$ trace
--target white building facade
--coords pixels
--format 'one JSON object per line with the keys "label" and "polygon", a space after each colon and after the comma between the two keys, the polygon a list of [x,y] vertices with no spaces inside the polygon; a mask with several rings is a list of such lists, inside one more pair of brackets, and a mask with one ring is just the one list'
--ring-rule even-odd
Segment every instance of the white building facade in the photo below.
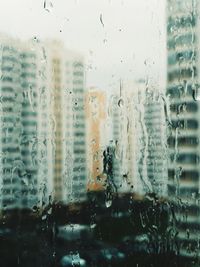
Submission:
{"label": "white building facade", "polygon": [[85,121],[84,100],[85,78],[84,60],[82,56],[72,51],[66,50],[62,44],[56,41],[41,42],[34,40],[23,42],[2,35],[1,42],[0,68],[1,74],[0,86],[1,102],[0,108],[1,112],[1,140],[0,149],[1,153],[0,180],[1,195],[0,199],[3,209],[43,207],[53,201],[65,203],[80,201],[84,201],[86,197],[86,184],[87,180],[86,169],[86,150]]}

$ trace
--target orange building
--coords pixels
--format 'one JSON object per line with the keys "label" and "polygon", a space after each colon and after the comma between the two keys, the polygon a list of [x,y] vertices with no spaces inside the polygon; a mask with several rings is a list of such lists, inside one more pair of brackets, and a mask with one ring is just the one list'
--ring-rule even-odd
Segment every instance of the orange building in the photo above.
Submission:
{"label": "orange building", "polygon": [[105,146],[105,136],[106,136],[105,132],[106,110],[106,97],[104,92],[97,89],[89,89],[86,95],[86,103],[85,108],[86,106],[87,128],[87,160],[89,173],[88,188],[89,191],[96,191],[103,190],[104,186],[104,175],[102,174],[103,170],[103,149]]}

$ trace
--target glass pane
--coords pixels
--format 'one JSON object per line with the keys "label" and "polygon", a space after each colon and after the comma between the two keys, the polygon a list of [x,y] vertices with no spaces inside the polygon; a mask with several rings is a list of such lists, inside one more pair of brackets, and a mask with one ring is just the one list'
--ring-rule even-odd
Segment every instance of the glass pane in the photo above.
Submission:
{"label": "glass pane", "polygon": [[199,176],[200,171],[199,124],[200,97],[199,74],[199,1],[193,0],[83,0],[62,0],[20,1],[1,0],[0,12],[0,266],[49,267],[79,266],[92,267],[169,267],[196,267],[200,265],[199,231],[200,223],[199,193],[200,189]]}

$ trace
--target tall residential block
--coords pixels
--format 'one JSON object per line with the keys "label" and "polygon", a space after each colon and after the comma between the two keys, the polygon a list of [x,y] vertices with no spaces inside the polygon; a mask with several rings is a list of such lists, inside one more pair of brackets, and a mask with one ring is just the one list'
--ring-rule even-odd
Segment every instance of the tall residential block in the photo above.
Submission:
{"label": "tall residential block", "polygon": [[86,162],[86,128],[84,98],[85,100],[85,65],[83,56],[75,52],[66,49],[62,43],[57,41],[47,41],[44,45],[44,50],[46,54],[47,66],[47,70],[46,74],[47,80],[47,86],[50,92],[50,113],[52,129],[53,173],[53,192],[55,201],[66,203],[80,201],[84,201],[86,197],[87,169]]}
{"label": "tall residential block", "polygon": [[120,94],[114,96],[113,105],[113,140],[115,148],[114,167],[114,176],[119,192],[133,192],[142,196],[147,193],[154,193],[159,196],[165,196],[167,192],[167,161],[165,117],[163,95],[158,89],[147,87],[144,82],[130,83],[124,83]]}
{"label": "tall residential block", "polygon": [[84,201],[86,197],[86,147],[84,102],[85,94],[85,77],[84,60],[82,55],[66,49],[63,44],[57,41],[49,41],[41,42],[37,40],[22,41],[2,35],[0,50],[0,70],[1,74],[0,85],[0,121],[1,125],[0,132],[1,139],[0,146],[1,160],[0,171],[0,204],[3,209],[43,207],[53,201],[65,203],[80,201]]}
{"label": "tall residential block", "polygon": [[125,85],[124,94],[124,98],[126,109],[126,113],[128,117],[128,123],[127,132],[128,136],[127,149],[127,165],[129,176],[132,177],[131,182],[133,187],[133,191],[141,195],[148,193],[154,193],[159,196],[166,196],[167,190],[167,161],[166,138],[166,132],[165,119],[163,95],[161,89],[147,86],[142,80],[134,83],[129,83]]}
{"label": "tall residential block", "polygon": [[87,130],[87,156],[88,172],[89,170],[88,177],[88,187],[87,185],[89,191],[95,191],[104,190],[105,179],[103,175],[103,151],[105,150],[106,136],[106,108],[107,106],[106,101],[106,97],[105,92],[94,88],[87,89],[86,100],[86,104]]}
{"label": "tall residential block", "polygon": [[1,156],[0,178],[1,190],[1,206],[4,209],[17,208],[17,207],[30,208],[34,206],[41,206],[48,201],[48,197],[50,189],[46,180],[49,175],[49,170],[48,165],[43,162],[47,160],[46,155],[47,155],[48,145],[46,139],[47,125],[43,123],[46,119],[40,117],[43,103],[40,100],[40,90],[42,83],[41,77],[37,74],[42,70],[42,64],[40,60],[40,49],[33,41],[23,43],[18,40],[12,39],[6,36],[1,36],[1,45],[0,68],[1,74],[0,87],[1,101],[0,108],[1,112],[0,118],[1,128],[0,132],[1,140],[0,144]]}
{"label": "tall residential block", "polygon": [[200,134],[200,106],[198,98],[199,90],[199,35],[200,31],[199,18],[199,1],[190,0],[184,1],[167,0],[167,47],[168,51],[167,78],[167,94],[170,104],[170,117],[168,121],[169,134],[168,141],[170,158],[168,170],[169,180],[169,189],[168,187],[169,196],[176,209],[174,213],[177,231],[178,233],[177,237],[179,246],[179,251],[183,256],[191,257],[199,255],[199,242],[200,212],[199,204],[200,180],[200,168],[199,170],[200,156],[199,138]]}

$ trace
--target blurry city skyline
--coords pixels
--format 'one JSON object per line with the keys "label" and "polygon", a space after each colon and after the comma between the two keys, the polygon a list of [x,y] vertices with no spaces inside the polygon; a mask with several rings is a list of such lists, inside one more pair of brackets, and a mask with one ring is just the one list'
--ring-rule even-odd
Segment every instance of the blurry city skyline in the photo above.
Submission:
{"label": "blurry city skyline", "polygon": [[[191,0],[34,0],[4,1],[0,0],[0,92],[0,258],[0,262],[8,262],[9,266],[65,267],[70,266],[97,267],[118,266],[135,267],[142,266],[163,267],[167,266],[195,267],[200,266],[200,138],[200,99],[199,95],[200,87],[199,61],[200,1]],[[10,250],[15,253],[10,257]]]}

